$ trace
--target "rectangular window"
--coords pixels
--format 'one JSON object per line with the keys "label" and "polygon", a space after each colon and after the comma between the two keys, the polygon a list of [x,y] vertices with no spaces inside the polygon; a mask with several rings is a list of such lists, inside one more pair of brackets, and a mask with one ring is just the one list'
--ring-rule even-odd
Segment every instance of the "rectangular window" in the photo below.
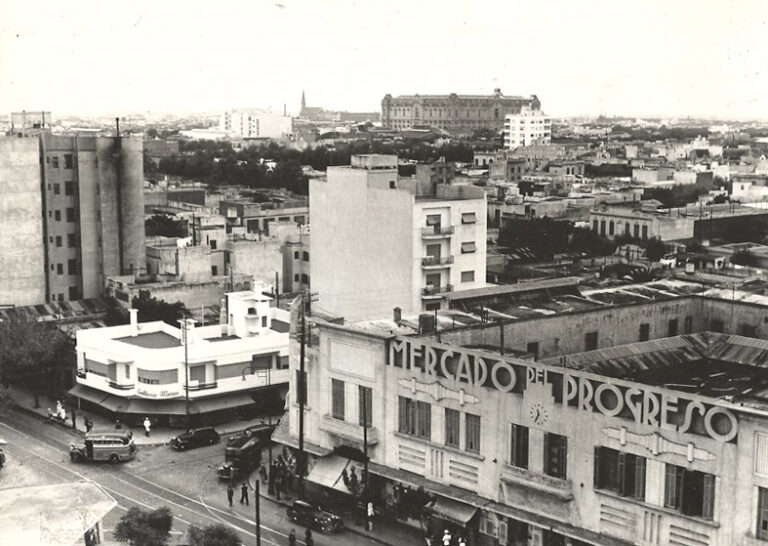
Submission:
{"label": "rectangular window", "polygon": [[56,247],[61,247],[63,246],[62,237],[60,236],[56,236],[55,239],[56,243]]}
{"label": "rectangular window", "polygon": [[758,487],[758,500],[757,523],[757,528],[756,535],[758,539],[768,540],[768,489],[762,487]]}
{"label": "rectangular window", "polygon": [[73,286],[68,288],[68,292],[69,300],[72,301],[77,300],[79,295],[79,291],[77,286]]}
{"label": "rectangular window", "polygon": [[372,390],[370,387],[358,386],[359,418],[359,426],[370,427],[372,426]]}
{"label": "rectangular window", "polygon": [[210,242],[210,246],[211,250],[216,250],[217,248],[217,241],[215,240],[211,240]]}
{"label": "rectangular window", "polygon": [[68,169],[72,169],[73,167],[73,155],[71,154],[65,154],[64,157],[65,168]]}
{"label": "rectangular window", "polygon": [[55,221],[61,221],[61,211],[59,210],[55,210],[54,213],[54,217]]}
{"label": "rectangular window", "polygon": [[303,261],[308,262],[310,258],[309,252],[305,251],[303,251],[302,257]]}
{"label": "rectangular window", "polygon": [[460,411],[449,408],[445,408],[445,445],[457,448],[460,448]]}
{"label": "rectangular window", "polygon": [[[62,275],[64,272],[63,265],[62,263],[58,263],[57,265],[56,263],[56,270],[57,274]],[[63,298],[63,295],[62,296]]]}
{"label": "rectangular window", "polygon": [[426,219],[426,225],[429,226],[435,226],[439,227],[441,223],[441,216],[439,215],[428,215]]}
{"label": "rectangular window", "polygon": [[298,260],[299,258],[299,253],[298,251],[294,251],[294,259]]}
{"label": "rectangular window", "polygon": [[474,282],[475,278],[475,272],[473,271],[463,271],[461,274],[461,282]]}
{"label": "rectangular window", "polygon": [[68,260],[68,274],[71,275],[76,275],[77,273],[77,260],[75,259],[72,259]]}
{"label": "rectangular window", "polygon": [[399,423],[398,430],[403,433],[412,435],[429,440],[431,437],[431,405],[428,403],[414,400],[404,397],[399,397]]}
{"label": "rectangular window", "polygon": [[465,442],[465,450],[471,452],[476,453],[480,453],[481,427],[481,420],[480,416],[467,413],[465,415],[466,419],[465,426],[466,435]]}
{"label": "rectangular window", "polygon": [[268,324],[268,317],[266,316],[262,316],[261,319],[261,326],[264,328],[266,328]]}
{"label": "rectangular window", "polygon": [[544,473],[550,476],[562,479],[566,479],[567,473],[567,438],[561,435],[550,433],[545,433],[544,440]]}
{"label": "rectangular window", "polygon": [[534,356],[534,360],[538,360],[539,358],[539,343],[537,342],[529,342],[526,347],[526,351]]}
{"label": "rectangular window", "polygon": [[640,326],[639,337],[639,341],[648,341],[650,337],[650,327],[649,323],[641,323]]}
{"label": "rectangular window", "polygon": [[462,224],[473,224],[477,222],[476,213],[474,212],[464,212],[466,213],[462,213]]}
{"label": "rectangular window", "polygon": [[709,520],[713,519],[715,476],[698,471],[694,471],[675,465],[667,463],[665,467],[665,478],[664,501],[665,506],[679,511],[683,514]]}
{"label": "rectangular window", "polygon": [[510,448],[510,465],[524,469],[528,469],[528,445],[529,431],[528,427],[511,423],[510,428],[510,437],[511,441]]}
{"label": "rectangular window", "polygon": [[461,245],[461,252],[464,253],[474,253],[476,250],[476,245],[474,241],[470,241],[468,242],[462,242]]}
{"label": "rectangular window", "polygon": [[75,210],[74,208],[67,208],[66,211],[66,221],[69,222],[75,222],[76,215]]}
{"label": "rectangular window", "polygon": [[60,193],[60,184],[58,183],[54,183],[53,186],[53,191],[54,195],[59,195]]}
{"label": "rectangular window", "polygon": [[300,278],[299,274],[297,273],[298,274],[294,274],[294,280],[295,282],[299,282]]}
{"label": "rectangular window", "polygon": [[74,182],[70,181],[66,181],[68,182],[65,182],[65,195],[71,196],[74,195]]}
{"label": "rectangular window", "polygon": [[684,320],[684,333],[687,334],[691,334],[692,332],[692,316],[686,316]]}
{"label": "rectangular window", "polygon": [[676,336],[678,332],[678,320],[676,319],[670,319],[668,323],[668,335],[669,337]]}
{"label": "rectangular window", "polygon": [[59,167],[59,157],[57,156],[52,156],[51,158],[52,168],[58,169]]}
{"label": "rectangular window", "polygon": [[67,234],[67,247],[72,248],[76,247],[76,234]]}
{"label": "rectangular window", "polygon": [[336,379],[332,379],[332,417],[343,421],[345,417],[345,403],[344,382]]}
{"label": "rectangular window", "polygon": [[646,461],[645,457],[625,453],[605,447],[596,447],[594,458],[594,488],[612,491],[622,496],[643,500],[645,496],[645,475]]}
{"label": "rectangular window", "polygon": [[759,336],[757,336],[757,329],[755,325],[745,323],[741,323],[738,328],[738,335],[747,337],[751,337],[755,338]]}
{"label": "rectangular window", "polygon": [[218,268],[216,265],[212,265],[211,268],[212,277],[213,276],[217,276],[218,274]]}
{"label": "rectangular window", "polygon": [[585,351],[597,350],[598,346],[598,332],[588,332],[585,336]]}

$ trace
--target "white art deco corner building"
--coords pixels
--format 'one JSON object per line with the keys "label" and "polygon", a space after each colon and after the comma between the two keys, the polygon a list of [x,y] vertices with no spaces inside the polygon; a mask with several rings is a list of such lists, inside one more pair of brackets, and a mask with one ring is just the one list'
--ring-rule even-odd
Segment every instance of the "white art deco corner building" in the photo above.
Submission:
{"label": "white art deco corner building", "polygon": [[[81,330],[76,333],[77,371],[76,385],[70,392],[82,405],[126,422],[138,422],[148,415],[158,424],[185,425],[188,413],[192,424],[210,424],[253,415],[255,412],[280,409],[287,390],[288,376],[289,313],[269,305],[273,298],[251,291],[227,293],[227,323],[196,327],[192,320],[186,321],[186,326],[175,327],[161,321],[138,323],[136,310],[131,310],[131,324],[110,327]],[[188,386],[189,403],[184,389]]]}

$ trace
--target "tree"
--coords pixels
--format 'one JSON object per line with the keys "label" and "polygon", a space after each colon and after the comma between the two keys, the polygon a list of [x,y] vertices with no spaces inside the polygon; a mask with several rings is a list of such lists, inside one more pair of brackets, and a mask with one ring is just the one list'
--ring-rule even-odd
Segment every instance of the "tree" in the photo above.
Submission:
{"label": "tree", "polygon": [[572,252],[579,252],[591,256],[603,256],[613,254],[617,245],[617,243],[599,235],[596,231],[588,228],[575,228],[571,234],[568,244],[568,250]]}
{"label": "tree", "polygon": [[563,252],[567,248],[569,236],[573,229],[573,223],[566,221],[556,220],[546,217],[541,218],[525,219],[514,218],[505,220],[500,231],[498,242],[500,246],[515,248],[527,248],[534,252],[538,257],[550,257],[555,253]]}
{"label": "tree", "polygon": [[139,319],[143,322],[161,320],[172,326],[178,326],[178,321],[191,316],[190,312],[182,302],[178,301],[172,304],[151,296],[148,290],[139,290],[139,296],[133,298],[132,303],[133,308],[138,310]]}
{"label": "tree", "polygon": [[750,250],[740,250],[732,254],[730,261],[731,263],[736,265],[753,267],[757,265],[757,260],[756,256],[749,251]]}
{"label": "tree", "polygon": [[237,533],[231,528],[222,524],[213,524],[203,528],[194,525],[189,528],[188,533],[189,542],[190,546],[239,546],[243,543]]}
{"label": "tree", "polygon": [[666,246],[660,239],[656,238],[651,238],[643,245],[646,251],[646,256],[650,261],[654,262],[660,260],[666,253]]}
{"label": "tree", "polygon": [[35,409],[39,407],[39,395],[46,390],[50,394],[68,387],[66,378],[74,363],[74,345],[70,337],[58,328],[58,324],[16,320],[0,322],[0,375],[7,381],[21,384],[33,393]]}
{"label": "tree", "polygon": [[134,507],[129,509],[127,513],[122,516],[113,533],[115,539],[120,542],[127,542],[133,546],[165,546],[169,541],[173,520],[173,516],[169,508],[165,507],[149,512]]}

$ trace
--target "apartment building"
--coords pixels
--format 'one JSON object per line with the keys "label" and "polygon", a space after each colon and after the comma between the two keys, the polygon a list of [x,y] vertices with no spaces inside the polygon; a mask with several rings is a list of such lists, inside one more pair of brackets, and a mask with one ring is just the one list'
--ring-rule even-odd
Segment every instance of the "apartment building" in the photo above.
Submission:
{"label": "apartment building", "polygon": [[508,114],[505,116],[503,130],[503,139],[504,147],[511,150],[521,147],[533,145],[548,145],[551,141],[551,119],[538,109],[523,108],[519,113]]}
{"label": "apartment building", "polygon": [[318,292],[318,305],[329,312],[349,318],[388,316],[393,307],[401,307],[405,313],[439,309],[444,306],[444,295],[448,292],[484,286],[486,267],[486,199],[483,191],[473,186],[438,183],[432,180],[398,179],[397,157],[385,155],[361,155],[352,157],[350,166],[328,168],[327,180],[310,180],[310,212],[312,216],[312,290]]}
{"label": "apartment building", "polygon": [[293,117],[263,110],[232,110],[223,113],[220,119],[219,129],[244,138],[279,138],[293,133]]}
{"label": "apartment building", "polygon": [[0,138],[0,212],[0,222],[5,223],[0,245],[4,251],[0,263],[0,274],[6,281],[0,291],[0,304],[23,305],[52,301],[61,302],[101,296],[106,276],[142,271],[145,265],[144,250],[143,156],[141,139],[80,136],[55,136],[43,131],[34,136]]}

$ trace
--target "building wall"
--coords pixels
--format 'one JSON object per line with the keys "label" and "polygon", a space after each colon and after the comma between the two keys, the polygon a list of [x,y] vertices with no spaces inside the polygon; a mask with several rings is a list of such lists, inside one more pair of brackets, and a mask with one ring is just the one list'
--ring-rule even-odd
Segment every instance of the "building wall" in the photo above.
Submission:
{"label": "building wall", "polygon": [[229,255],[229,265],[235,273],[252,276],[256,284],[275,287],[276,273],[283,276],[283,262],[282,245],[280,241],[275,239],[267,239],[260,241],[226,241],[225,248]]}
{"label": "building wall", "polygon": [[537,145],[545,145],[550,143],[551,139],[551,119],[547,117],[541,112],[537,110],[524,109],[519,113],[506,115],[504,121],[503,135],[505,148],[512,150],[522,146]]}
{"label": "building wall", "polygon": [[330,167],[327,181],[310,180],[310,208],[312,216],[312,288],[318,292],[318,306],[351,320],[365,317],[388,316],[394,306],[402,306],[405,312],[414,311],[412,277],[414,255],[412,218],[413,196],[407,192],[389,189],[389,182],[397,182],[397,170],[391,169],[369,171],[361,168]]}
{"label": "building wall", "polygon": [[44,303],[46,299],[45,253],[42,211],[43,201],[41,186],[39,143],[38,138],[0,138],[0,279],[0,305],[24,306]]}

